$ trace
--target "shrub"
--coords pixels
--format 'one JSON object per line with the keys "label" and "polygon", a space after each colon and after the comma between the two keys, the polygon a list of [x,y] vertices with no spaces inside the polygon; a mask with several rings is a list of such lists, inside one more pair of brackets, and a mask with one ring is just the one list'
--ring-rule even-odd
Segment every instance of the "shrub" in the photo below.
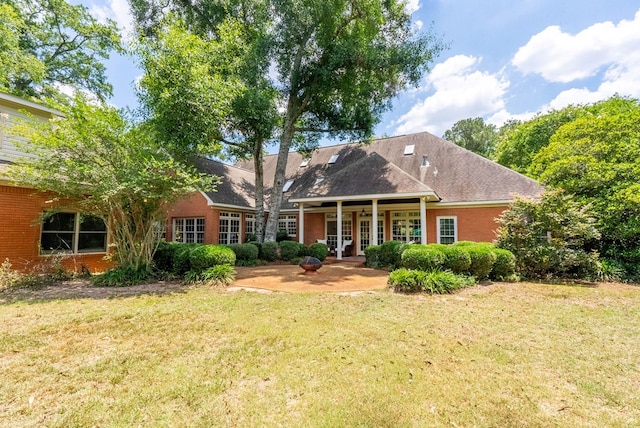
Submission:
{"label": "shrub", "polygon": [[276,242],[263,242],[260,247],[259,258],[265,261],[274,261],[277,259],[277,255],[278,243]]}
{"label": "shrub", "polygon": [[437,270],[441,270],[445,260],[445,254],[438,247],[431,245],[410,245],[402,252],[400,265],[405,268],[426,271]]}
{"label": "shrub", "polygon": [[235,253],[236,259],[235,264],[239,266],[255,266],[258,258],[259,252],[258,246],[252,243],[247,243],[243,244],[229,244],[228,247]]}
{"label": "shrub", "polygon": [[388,267],[392,269],[399,267],[401,259],[402,252],[406,246],[403,242],[395,241],[386,241],[380,245],[379,257],[379,261],[380,267]]}
{"label": "shrub", "polygon": [[476,245],[464,245],[463,247],[469,254],[471,261],[471,265],[468,272],[479,280],[487,279],[491,271],[496,260],[496,256],[493,252],[490,246],[481,243]]}
{"label": "shrub", "polygon": [[185,278],[186,283],[202,283],[206,285],[228,285],[234,281],[236,272],[233,267],[225,264],[226,265],[217,265],[206,269],[200,273],[192,271],[188,272]]}
{"label": "shrub", "polygon": [[451,270],[452,272],[460,274],[468,272],[471,265],[471,257],[464,247],[460,248],[452,245],[442,245],[440,250],[444,253],[445,259],[443,267],[444,270]]}
{"label": "shrub", "polygon": [[449,271],[430,271],[412,270],[401,268],[390,273],[388,283],[393,287],[396,292],[414,293],[421,292],[426,292],[430,294],[446,294],[473,284],[475,279],[463,275],[455,274]]}
{"label": "shrub", "polygon": [[509,250],[494,248],[490,251],[492,251],[496,257],[496,259],[490,274],[490,278],[496,280],[502,280],[510,278],[514,276],[516,269],[516,260],[514,255]]}
{"label": "shrub", "polygon": [[295,241],[282,241],[279,243],[280,251],[280,257],[282,260],[289,261],[299,256],[300,251],[300,247],[305,245],[299,243]]}
{"label": "shrub", "polygon": [[158,270],[164,272],[172,272],[174,269],[175,252],[185,244],[174,242],[168,242],[162,241],[158,246],[154,254],[153,259],[154,267]]}
{"label": "shrub", "polygon": [[191,252],[197,248],[201,246],[201,244],[189,243],[190,244],[180,243],[176,243],[173,253],[173,264],[172,273],[179,275],[183,275],[191,269]]}
{"label": "shrub", "polygon": [[95,286],[110,287],[119,287],[136,285],[147,281],[152,277],[145,265],[138,268],[131,266],[126,266],[124,267],[118,267],[107,271],[99,275],[92,277],[92,281]]}
{"label": "shrub", "polygon": [[364,249],[365,255],[365,265],[372,268],[381,268],[382,266],[380,262],[380,245],[371,245]]}
{"label": "shrub", "polygon": [[278,230],[276,233],[276,242],[280,242],[290,240],[290,238],[286,230]]}
{"label": "shrub", "polygon": [[199,245],[191,250],[189,259],[191,268],[190,271],[200,274],[209,268],[219,265],[228,265],[233,266],[235,263],[236,257],[234,252],[229,248],[223,245]]}
{"label": "shrub", "polygon": [[314,243],[309,246],[308,250],[309,256],[314,257],[321,261],[325,260],[328,254],[329,248],[327,244],[321,243]]}

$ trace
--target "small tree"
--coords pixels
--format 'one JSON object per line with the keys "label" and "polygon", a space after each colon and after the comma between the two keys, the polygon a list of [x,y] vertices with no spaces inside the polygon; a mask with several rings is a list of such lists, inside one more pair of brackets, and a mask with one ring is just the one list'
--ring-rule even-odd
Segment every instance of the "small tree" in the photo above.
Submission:
{"label": "small tree", "polygon": [[546,191],[540,200],[518,198],[498,220],[499,224],[497,246],[511,251],[516,256],[518,272],[529,278],[562,277],[576,277],[581,278],[593,276],[598,268],[598,253],[588,251],[589,244],[599,239],[600,235],[595,225],[595,219],[590,215],[590,206],[583,206],[575,202],[560,190]]}
{"label": "small tree", "polygon": [[461,120],[455,123],[451,129],[444,132],[443,138],[484,157],[489,158],[493,156],[497,142],[498,132],[495,125],[485,123],[481,117],[477,117],[472,119],[470,118]]}
{"label": "small tree", "polygon": [[209,189],[214,183],[214,178],[197,173],[194,169],[177,162],[145,131],[144,126],[133,127],[118,111],[105,105],[90,105],[78,96],[63,118],[54,119],[50,122],[31,121],[15,126],[13,132],[28,139],[29,143],[22,146],[22,150],[35,157],[26,157],[11,168],[10,172],[16,181],[43,191],[54,190],[60,197],[71,200],[75,209],[102,217],[110,227],[112,242],[115,246],[114,261],[117,267],[149,272],[154,252],[158,244],[158,226],[163,227],[167,206],[187,194],[200,189]]}

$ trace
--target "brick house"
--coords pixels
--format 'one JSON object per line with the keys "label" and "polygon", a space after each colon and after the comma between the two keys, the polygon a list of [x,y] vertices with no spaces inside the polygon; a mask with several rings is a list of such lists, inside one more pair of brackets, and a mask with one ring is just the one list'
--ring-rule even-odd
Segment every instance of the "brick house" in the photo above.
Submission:
{"label": "brick house", "polygon": [[[531,179],[426,132],[375,140],[368,145],[352,143],[319,148],[308,159],[296,151],[289,154],[284,190],[285,200],[279,218],[279,229],[286,230],[290,237],[308,245],[321,239],[334,249],[339,259],[344,255],[363,255],[365,247],[389,240],[429,243],[450,243],[462,240],[490,242],[495,239],[496,221],[516,195],[538,197],[543,187]],[[233,166],[210,160],[201,159],[198,164],[200,170],[219,176],[222,182],[214,192],[195,194],[175,205],[168,215],[167,240],[225,244],[242,242],[255,231],[254,208],[253,161],[242,161]],[[264,158],[265,183],[269,183],[274,176],[277,156],[271,155]],[[265,188],[265,197],[271,189]],[[348,249],[344,242],[352,244]]]}
{"label": "brick house", "polygon": [[[9,180],[5,173],[8,166],[22,155],[17,147],[15,138],[6,131],[17,118],[26,118],[24,111],[45,121],[55,116],[60,116],[60,112],[42,105],[0,91],[0,263],[8,259],[14,269],[24,271],[41,268],[61,261],[65,268],[78,271],[84,267],[92,271],[102,271],[110,265],[104,258],[107,252],[108,234],[107,229],[103,221],[95,217],[83,215],[69,209],[69,201],[55,201],[55,194],[40,192]],[[61,211],[63,205],[66,209]]]}

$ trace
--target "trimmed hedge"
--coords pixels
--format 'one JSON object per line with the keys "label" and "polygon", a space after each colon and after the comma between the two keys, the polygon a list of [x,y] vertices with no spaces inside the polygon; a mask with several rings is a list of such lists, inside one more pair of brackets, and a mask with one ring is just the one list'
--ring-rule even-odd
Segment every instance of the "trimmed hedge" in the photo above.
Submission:
{"label": "trimmed hedge", "polygon": [[172,272],[174,267],[174,261],[175,253],[179,248],[183,244],[175,242],[169,242],[163,241],[159,243],[159,244],[154,255],[153,260],[155,268],[160,271],[165,272]]}
{"label": "trimmed hedge", "polygon": [[189,271],[199,274],[212,267],[218,265],[235,265],[236,257],[234,251],[224,245],[199,245],[192,249],[189,255],[190,267]]}
{"label": "trimmed hedge", "polygon": [[466,245],[463,247],[468,253],[471,259],[471,265],[468,272],[479,280],[482,280],[488,278],[490,273],[497,258],[490,246],[481,244],[479,245]]}
{"label": "trimmed hedge", "polygon": [[439,245],[445,257],[444,268],[450,270],[455,273],[460,274],[468,273],[471,266],[471,258],[468,252],[463,248],[456,247],[451,245]]}
{"label": "trimmed hedge", "polygon": [[173,266],[172,273],[179,275],[183,275],[187,272],[191,270],[191,252],[197,248],[203,245],[192,243],[186,244],[182,243],[178,243],[176,248],[174,252],[173,261]]}
{"label": "trimmed hedge", "polygon": [[314,257],[321,261],[325,260],[328,254],[329,248],[327,244],[321,243],[314,243],[309,246],[308,250],[309,256]]}
{"label": "trimmed hedge", "polygon": [[259,256],[260,259],[265,261],[270,262],[277,260],[277,255],[278,243],[272,241],[270,242],[263,242],[260,247],[260,251]]}
{"label": "trimmed hedge", "polygon": [[380,262],[380,245],[371,245],[366,247],[364,251],[365,255],[365,265],[372,268],[379,268],[383,267]]}
{"label": "trimmed hedge", "polygon": [[445,260],[445,253],[439,248],[434,246],[414,244],[406,247],[406,249],[402,252],[400,265],[405,268],[410,269],[426,271],[437,270],[442,270]]}
{"label": "trimmed hedge", "polygon": [[[303,253],[306,248],[303,244],[295,241],[290,241],[282,241],[279,243],[280,251],[280,258],[286,261],[290,261],[297,257],[299,257],[301,253]],[[300,248],[304,246],[304,249]]]}
{"label": "trimmed hedge", "polygon": [[398,241],[386,241],[380,245],[379,256],[378,258],[380,267],[386,267],[394,269],[400,266],[402,252],[406,246],[406,244],[402,242]]}
{"label": "trimmed hedge", "polygon": [[475,283],[473,278],[447,271],[430,271],[412,270],[401,268],[390,273],[388,284],[393,287],[396,292],[412,293],[425,292],[431,294],[444,294],[451,293],[459,289],[466,287]]}
{"label": "trimmed hedge", "polygon": [[511,251],[499,248],[495,248],[491,251],[496,255],[496,259],[489,277],[495,280],[505,280],[513,277],[516,271],[516,257]]}
{"label": "trimmed hedge", "polygon": [[229,244],[228,247],[235,253],[236,259],[235,264],[239,266],[254,266],[258,259],[259,251],[258,246],[252,243],[247,243],[243,244]]}

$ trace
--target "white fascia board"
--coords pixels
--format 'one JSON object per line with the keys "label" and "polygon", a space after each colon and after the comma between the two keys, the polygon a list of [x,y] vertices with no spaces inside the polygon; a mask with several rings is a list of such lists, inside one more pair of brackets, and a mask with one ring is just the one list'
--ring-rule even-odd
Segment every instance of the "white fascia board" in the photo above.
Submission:
{"label": "white fascia board", "polygon": [[313,202],[317,203],[320,202],[357,201],[377,199],[377,200],[411,198],[422,197],[426,197],[434,201],[436,201],[440,199],[438,195],[432,191],[430,192],[415,192],[407,193],[385,194],[368,194],[352,196],[317,197],[307,198],[292,198],[287,201],[293,203],[302,203]]}
{"label": "white fascia board", "polygon": [[62,112],[43,105],[4,92],[0,92],[0,100],[16,105],[18,111],[21,107],[28,109],[35,110],[51,114],[57,116],[64,116]]}
{"label": "white fascia board", "polygon": [[428,208],[433,209],[443,208],[460,207],[480,207],[499,206],[510,205],[514,200],[493,200],[491,201],[479,201],[457,202],[440,202],[434,203],[428,202]]}
{"label": "white fascia board", "polygon": [[244,211],[251,210],[255,211],[255,207],[238,206],[229,204],[215,203],[211,200],[211,199],[205,192],[201,191],[198,192],[204,197],[207,202],[207,205],[211,207],[217,207],[231,209],[239,210]]}

